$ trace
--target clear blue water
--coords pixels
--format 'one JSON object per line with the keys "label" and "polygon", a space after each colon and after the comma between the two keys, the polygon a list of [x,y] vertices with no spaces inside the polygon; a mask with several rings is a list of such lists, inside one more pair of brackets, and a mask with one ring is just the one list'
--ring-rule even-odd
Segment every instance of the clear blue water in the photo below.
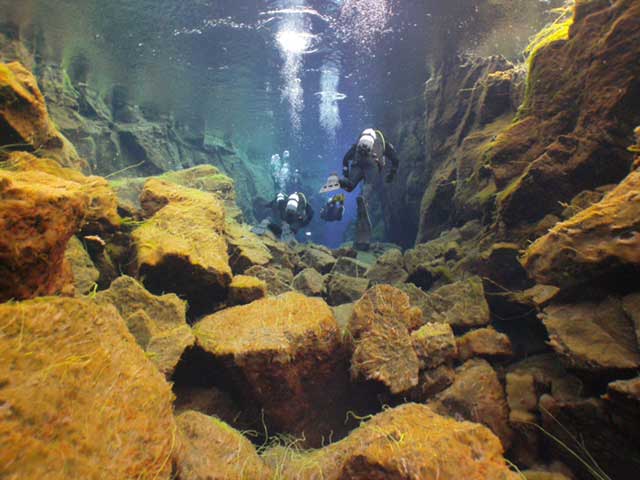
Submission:
{"label": "clear blue water", "polygon": [[[291,151],[290,171],[298,169],[318,215],[309,229],[312,240],[335,246],[342,242],[345,229],[355,213],[355,194],[348,195],[347,218],[339,224],[325,224],[317,218],[324,199],[316,193],[330,171],[339,171],[343,155],[362,129],[392,123],[417,104],[428,76],[427,59],[431,46],[430,34],[442,19],[438,15],[443,4],[432,0],[186,0],[0,0],[4,19],[22,26],[21,35],[45,45],[39,51],[45,62],[61,63],[68,68],[81,57],[90,59],[89,84],[105,93],[116,84],[126,85],[135,103],[153,106],[186,123],[203,127],[208,134],[229,139],[254,162],[268,162],[273,154]],[[474,1],[454,0],[459,18],[447,34],[452,38],[461,35],[475,19]]]}

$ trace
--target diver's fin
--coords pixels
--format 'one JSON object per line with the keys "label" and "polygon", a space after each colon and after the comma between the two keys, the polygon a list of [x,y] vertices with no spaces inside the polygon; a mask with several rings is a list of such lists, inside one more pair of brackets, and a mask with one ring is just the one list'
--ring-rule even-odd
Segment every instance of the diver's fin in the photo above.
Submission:
{"label": "diver's fin", "polygon": [[326,193],[339,190],[341,188],[340,186],[339,177],[336,173],[332,173],[328,178],[325,184],[320,190],[319,193]]}

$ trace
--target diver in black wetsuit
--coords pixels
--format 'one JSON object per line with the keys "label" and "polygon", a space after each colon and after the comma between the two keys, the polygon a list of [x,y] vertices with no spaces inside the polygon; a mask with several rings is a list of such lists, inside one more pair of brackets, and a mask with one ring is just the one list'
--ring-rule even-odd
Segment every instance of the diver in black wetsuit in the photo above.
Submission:
{"label": "diver in black wetsuit", "polygon": [[260,235],[265,234],[268,229],[285,241],[293,240],[298,231],[309,224],[314,216],[314,212],[305,195],[300,192],[295,192],[287,197],[284,193],[280,192],[272,202],[267,205],[272,208],[273,216],[265,219],[257,226],[251,229],[253,232]]}
{"label": "diver in black wetsuit", "polygon": [[388,160],[390,164],[389,170],[385,177],[385,182],[390,183],[395,178],[399,163],[395,149],[392,144],[386,141],[380,130],[366,129],[360,135],[358,140],[343,157],[343,173],[344,177],[339,180],[340,187],[349,192],[353,191],[364,178],[365,182],[362,196],[357,197],[357,214],[355,247],[361,249],[368,249],[371,239],[371,224],[367,210],[366,201],[372,194],[373,185],[385,169]]}
{"label": "diver in black wetsuit", "polygon": [[340,194],[329,198],[320,213],[321,219],[330,222],[337,221],[341,221],[343,217],[345,209],[345,198],[344,194]]}

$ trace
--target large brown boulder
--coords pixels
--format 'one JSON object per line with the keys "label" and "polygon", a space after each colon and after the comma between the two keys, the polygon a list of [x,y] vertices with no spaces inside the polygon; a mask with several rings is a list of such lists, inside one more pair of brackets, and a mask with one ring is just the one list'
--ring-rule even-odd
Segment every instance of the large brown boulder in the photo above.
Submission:
{"label": "large brown boulder", "polygon": [[73,145],[58,131],[49,117],[44,97],[41,92],[34,75],[18,62],[13,62],[8,64],[0,64],[0,133],[0,145],[20,146],[25,149],[37,151],[48,157],[53,158],[61,165],[81,170],[89,168],[87,163],[79,157]]}
{"label": "large brown boulder", "polygon": [[549,333],[550,344],[562,357],[569,367],[605,374],[603,373],[621,370],[633,370],[640,367],[640,355],[632,323],[625,313],[619,300],[610,298],[600,303],[588,302],[577,304],[555,305],[546,308],[541,317]]}
{"label": "large brown boulder", "polygon": [[62,167],[54,160],[47,158],[39,158],[25,152],[14,152],[7,158],[7,168],[16,171],[39,171],[77,184],[79,188],[87,198],[88,204],[82,227],[83,233],[98,234],[105,232],[112,232],[120,226],[121,220],[117,210],[117,196],[105,179],[98,176],[86,176],[74,169]]}
{"label": "large brown boulder", "polygon": [[292,283],[292,287],[296,290],[308,296],[321,296],[325,293],[326,289],[323,276],[319,272],[312,268],[306,268],[295,276]]}
{"label": "large brown boulder", "polygon": [[582,211],[572,218],[555,226],[546,234],[529,247],[523,259],[524,266],[539,283],[557,285],[563,287],[571,286],[591,280],[608,273],[613,273],[624,268],[640,269],[640,197],[640,171],[634,171],[627,177],[601,201]]}
{"label": "large brown boulder", "polygon": [[355,430],[345,439],[322,449],[297,454],[283,449],[276,449],[266,452],[265,459],[273,465],[281,465],[283,478],[303,480],[378,480],[393,479],[402,480],[423,479],[456,480],[515,480],[519,478],[517,474],[509,470],[503,457],[503,450],[499,440],[485,427],[475,423],[461,422],[438,415],[424,405],[406,404],[378,414]]}
{"label": "large brown boulder", "polygon": [[328,305],[322,299],[306,297],[298,293],[290,292],[277,297],[268,297],[243,306],[226,309],[204,318],[194,328],[198,345],[221,362],[229,372],[237,388],[245,394],[243,401],[248,405],[262,407],[268,424],[277,431],[284,431],[299,436],[304,434],[311,444],[319,442],[322,435],[328,436],[331,429],[337,431],[344,418],[338,418],[332,403],[339,400],[339,390],[347,387],[342,381],[342,369],[341,338],[337,324]]}
{"label": "large brown boulder", "polygon": [[2,382],[0,398],[3,408],[0,414],[0,476],[25,480],[48,479],[102,479],[107,471],[110,478],[171,479],[171,455],[174,447],[176,425],[173,416],[171,387],[148,360],[113,307],[101,307],[88,300],[48,297],[19,303],[0,305],[0,378]]}
{"label": "large brown boulder", "polygon": [[235,274],[243,273],[248,269],[254,266],[263,266],[268,264],[273,258],[269,250],[258,236],[250,231],[248,226],[239,223],[232,219],[227,218],[225,229],[225,235],[229,247],[230,265]]}
{"label": "large brown boulder", "polygon": [[265,266],[255,265],[245,271],[245,275],[255,277],[265,282],[267,286],[267,294],[275,296],[288,292],[292,290],[292,284],[294,277],[290,269],[283,268],[279,268],[275,266]]}
{"label": "large brown boulder", "polygon": [[355,380],[374,380],[387,386],[392,393],[400,393],[417,386],[420,363],[410,332],[422,326],[422,316],[419,309],[410,306],[409,298],[399,290],[387,285],[379,285],[369,290],[356,304],[348,326],[348,332],[351,337],[352,347],[351,374]]}
{"label": "large brown boulder", "polygon": [[175,418],[178,428],[179,447],[174,455],[179,480],[271,480],[274,474],[258,455],[255,448],[247,438],[219,419],[193,411],[186,411]]}
{"label": "large brown boulder", "polygon": [[223,205],[215,195],[197,190],[183,187],[152,178],[145,184],[141,199],[142,208],[149,219],[132,233],[136,253],[137,271],[148,289],[154,293],[173,292],[188,300],[190,315],[197,316],[212,311],[216,304],[225,299],[232,276],[224,233],[225,217]]}
{"label": "large brown boulder", "polygon": [[478,359],[468,361],[456,370],[456,375],[453,385],[438,395],[434,401],[430,403],[436,412],[446,415],[457,416],[486,425],[500,438],[504,447],[509,449],[512,439],[512,431],[509,425],[509,409],[504,390],[495,371],[487,361]]}
{"label": "large brown boulder", "polygon": [[175,294],[156,296],[147,291],[140,283],[131,277],[121,276],[112,283],[109,289],[96,294],[95,299],[99,304],[111,304],[116,307],[140,346],[146,351],[149,357],[162,373],[170,377],[177,365],[185,349],[195,344],[195,337],[186,322],[186,303],[178,298]]}
{"label": "large brown boulder", "polygon": [[71,269],[64,256],[68,241],[80,229],[88,208],[88,199],[80,188],[79,184],[37,171],[29,171],[19,172],[0,170],[0,254],[0,301],[6,301],[10,299],[27,299],[37,296],[55,294],[67,289],[67,293],[73,293]]}

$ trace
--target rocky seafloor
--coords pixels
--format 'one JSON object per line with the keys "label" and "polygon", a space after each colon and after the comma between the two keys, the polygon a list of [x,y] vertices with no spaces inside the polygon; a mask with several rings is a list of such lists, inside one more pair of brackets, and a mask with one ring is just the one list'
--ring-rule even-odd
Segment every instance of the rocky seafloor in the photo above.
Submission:
{"label": "rocky seafloor", "polygon": [[[418,240],[407,248],[378,242],[367,252],[309,244],[289,245],[250,233],[250,198],[260,189],[223,167],[224,149],[215,151],[216,161],[206,162],[207,151],[163,157],[149,133],[163,134],[140,118],[114,120],[110,111],[85,121],[91,96],[70,89],[59,97],[39,91],[49,69],[41,69],[38,79],[28,70],[36,66],[16,41],[4,43],[0,71],[0,457],[0,477],[11,479],[442,479],[633,479],[640,463],[640,177],[640,140],[632,135],[640,120],[640,3],[631,0],[579,2],[568,38],[540,48],[527,73],[501,58],[443,60],[427,85],[425,115],[394,126],[403,163],[398,174],[401,187],[386,193],[381,211],[393,240],[406,246],[412,227]],[[117,149],[136,140],[154,168],[138,177],[112,179],[90,175],[100,145],[97,136]],[[177,171],[162,158],[191,159]],[[425,130],[429,134],[428,152],[420,151]],[[413,223],[397,213],[411,212]]]}

